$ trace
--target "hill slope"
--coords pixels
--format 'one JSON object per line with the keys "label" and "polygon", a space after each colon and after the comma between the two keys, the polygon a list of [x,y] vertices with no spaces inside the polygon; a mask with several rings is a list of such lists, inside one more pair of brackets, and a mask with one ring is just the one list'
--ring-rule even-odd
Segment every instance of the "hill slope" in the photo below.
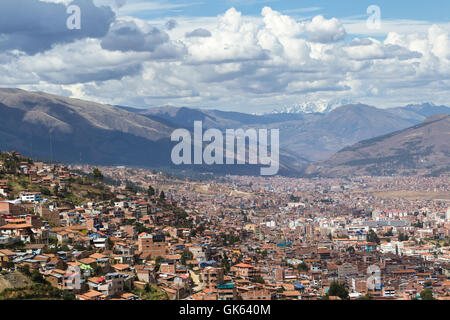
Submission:
{"label": "hill slope", "polygon": [[202,120],[204,127],[221,129],[254,127],[259,128],[280,128],[280,147],[298,158],[302,158],[312,161],[320,161],[325,160],[341,149],[357,142],[406,128],[419,123],[426,118],[422,113],[450,112],[450,108],[444,107],[439,109],[425,106],[421,108],[408,107],[389,109],[381,109],[361,104],[341,106],[325,114],[315,113],[284,113],[260,115],[253,115],[234,112],[226,112],[215,110],[192,109],[184,107],[180,108],[169,106],[154,108],[143,110],[126,108],[131,111],[157,119],[162,119],[182,127],[192,128],[194,121]]}
{"label": "hill slope", "polygon": [[[36,92],[31,92],[15,89],[0,89],[0,147],[5,150],[15,150],[36,158],[57,160],[67,162],[82,162],[111,165],[120,164],[140,165],[161,164],[166,164],[170,154],[168,142],[168,137],[174,128],[162,123],[141,115],[114,107],[81,100],[73,99]],[[166,151],[168,152],[155,152],[155,150]]]}
{"label": "hill slope", "polygon": [[338,177],[360,175],[377,175],[410,174],[436,175],[450,171],[450,115],[441,114],[429,117],[422,123],[406,129],[382,136],[360,142],[352,146],[344,148],[328,160],[322,163],[310,165],[304,172],[309,175]]}
{"label": "hill slope", "polygon": [[[170,135],[176,129],[190,127],[185,114],[180,118],[184,120],[184,124],[162,116],[140,114],[136,108],[122,108],[37,92],[32,92],[16,89],[0,89],[0,149],[13,150],[37,159],[54,160],[70,163],[85,163],[103,165],[121,165],[151,167],[167,167],[199,171],[244,174],[258,174],[260,166],[184,166],[176,167],[171,160],[171,152],[175,143],[170,141]],[[309,163],[294,156],[289,152],[280,150],[280,172],[286,174],[295,173]],[[191,116],[191,121],[203,119],[196,113]]]}

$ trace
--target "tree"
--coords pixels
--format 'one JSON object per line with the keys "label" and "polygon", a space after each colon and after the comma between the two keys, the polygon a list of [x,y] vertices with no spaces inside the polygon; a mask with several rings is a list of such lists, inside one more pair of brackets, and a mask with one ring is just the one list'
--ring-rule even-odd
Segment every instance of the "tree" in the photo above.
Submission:
{"label": "tree", "polygon": [[224,252],[223,254],[222,265],[223,269],[224,267],[224,273],[227,274],[228,274],[228,271],[229,273],[231,267],[226,252]]}
{"label": "tree", "polygon": [[151,186],[149,186],[147,192],[147,193],[149,197],[153,197],[155,194],[155,189]]}
{"label": "tree", "polygon": [[93,176],[95,180],[102,180],[104,176],[103,175],[101,171],[97,168],[94,168],[93,171]]}
{"label": "tree", "polygon": [[409,240],[409,239],[408,235],[404,234],[405,233],[400,233],[398,236],[398,240],[401,241],[405,241]]}
{"label": "tree", "polygon": [[51,196],[51,191],[46,187],[41,186],[40,185],[39,190],[41,193],[42,194],[46,196]]}
{"label": "tree", "polygon": [[352,246],[350,246],[350,247],[346,249],[346,253],[347,252],[351,254],[354,254],[355,252],[355,248]]}
{"label": "tree", "polygon": [[33,282],[37,283],[46,284],[47,282],[44,278],[40,273],[38,270],[33,270],[30,277]]}
{"label": "tree", "polygon": [[345,286],[339,283],[340,282],[333,281],[331,284],[329,289],[326,295],[327,298],[331,296],[337,296],[341,298],[342,299],[348,299],[349,296],[348,291],[345,287]]}
{"label": "tree", "polygon": [[265,284],[265,280],[259,275],[258,275],[253,278],[253,282],[263,284]]}
{"label": "tree", "polygon": [[433,292],[432,289],[426,289],[424,290],[420,293],[420,295],[422,300],[434,300]]}
{"label": "tree", "polygon": [[300,272],[306,272],[308,271],[308,267],[306,263],[303,262],[299,264],[298,263],[297,270]]}
{"label": "tree", "polygon": [[159,198],[162,202],[163,201],[165,200],[165,195],[164,191],[161,191]]}
{"label": "tree", "polygon": [[155,270],[159,270],[160,266],[164,259],[162,256],[157,256],[155,259]]}
{"label": "tree", "polygon": [[53,189],[53,193],[56,195],[57,195],[59,191],[59,187],[60,187],[58,183],[56,183]]}
{"label": "tree", "polygon": [[380,244],[380,240],[378,236],[373,229],[370,229],[368,234],[367,237],[367,241],[369,242],[373,242],[379,244]]}
{"label": "tree", "polygon": [[181,259],[181,263],[186,266],[187,261],[192,260],[193,258],[193,253],[187,249],[182,253]]}
{"label": "tree", "polygon": [[137,191],[137,189],[132,183],[128,182],[126,184],[125,190],[132,193],[136,193]]}
{"label": "tree", "polygon": [[388,236],[386,237],[390,236],[393,236],[393,231],[391,227],[387,232],[382,235],[384,236]]}

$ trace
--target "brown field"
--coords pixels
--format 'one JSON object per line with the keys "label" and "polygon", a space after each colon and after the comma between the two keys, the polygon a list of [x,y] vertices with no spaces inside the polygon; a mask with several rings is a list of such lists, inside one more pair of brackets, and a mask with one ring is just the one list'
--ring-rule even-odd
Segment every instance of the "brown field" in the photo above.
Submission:
{"label": "brown field", "polygon": [[384,191],[382,192],[372,192],[373,195],[378,197],[385,198],[402,198],[408,200],[450,200],[450,192],[433,192],[411,191]]}

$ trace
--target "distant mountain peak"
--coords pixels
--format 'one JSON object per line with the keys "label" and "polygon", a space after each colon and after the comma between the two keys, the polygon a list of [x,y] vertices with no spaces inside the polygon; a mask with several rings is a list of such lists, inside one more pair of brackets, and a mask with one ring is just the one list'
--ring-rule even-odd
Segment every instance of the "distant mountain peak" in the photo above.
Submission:
{"label": "distant mountain peak", "polygon": [[435,103],[431,102],[421,102],[423,103],[410,104],[406,105],[406,108],[415,108],[420,107],[418,108],[429,107],[436,107],[437,105]]}
{"label": "distant mountain peak", "polygon": [[296,113],[323,113],[325,114],[341,106],[351,104],[355,104],[355,102],[349,99],[340,99],[336,100],[318,99],[320,100],[304,102],[299,104],[288,106],[283,107],[273,110],[272,113],[276,114],[285,113],[289,114]]}

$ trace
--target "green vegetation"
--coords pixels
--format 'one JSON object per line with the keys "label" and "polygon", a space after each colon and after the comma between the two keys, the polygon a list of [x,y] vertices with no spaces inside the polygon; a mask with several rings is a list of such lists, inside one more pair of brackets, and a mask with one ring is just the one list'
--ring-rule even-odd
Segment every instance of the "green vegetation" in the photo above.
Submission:
{"label": "green vegetation", "polygon": [[265,284],[265,280],[259,275],[258,275],[253,278],[253,282],[263,284]]}
{"label": "green vegetation", "polygon": [[333,281],[331,284],[329,289],[324,299],[329,299],[330,296],[337,296],[344,300],[344,299],[348,299],[349,297],[348,291],[345,286],[339,283],[340,282]]}
{"label": "green vegetation", "polygon": [[223,254],[221,265],[224,269],[224,273],[227,274],[229,273],[231,266],[227,255],[225,251]]}
{"label": "green vegetation", "polygon": [[420,296],[423,301],[424,300],[435,300],[435,298],[434,298],[432,289],[426,289],[424,290],[420,293]]}
{"label": "green vegetation", "polygon": [[0,293],[0,300],[41,300],[45,299],[58,300],[74,300],[75,296],[71,292],[59,289],[54,287],[36,270],[30,271],[29,266],[25,264],[25,266],[18,267],[18,271],[19,271],[30,279],[33,283],[33,284],[20,288],[8,288],[4,290]]}
{"label": "green vegetation", "polygon": [[368,293],[367,294],[358,298],[357,300],[373,300],[373,296]]}
{"label": "green vegetation", "polygon": [[151,186],[150,185],[147,191],[148,196],[151,197],[155,196],[156,193],[154,188]]}
{"label": "green vegetation", "polygon": [[104,177],[102,173],[98,168],[94,168],[92,173],[95,180],[103,180],[103,176]]}
{"label": "green vegetation", "polygon": [[367,240],[368,242],[372,242],[375,243],[380,244],[380,240],[378,236],[373,229],[370,229],[368,234],[367,236]]}
{"label": "green vegetation", "polygon": [[186,249],[187,250],[184,250],[181,256],[181,263],[186,266],[187,265],[187,261],[192,260],[193,258],[193,253],[190,251]]}
{"label": "green vegetation", "polygon": [[145,288],[141,290],[135,289],[132,292],[140,297],[141,299],[146,300],[169,300],[167,293],[161,290],[159,290],[153,286],[147,284]]}
{"label": "green vegetation", "polygon": [[297,265],[297,270],[300,272],[306,272],[308,271],[308,267],[306,263],[303,262]]}
{"label": "green vegetation", "polygon": [[408,235],[407,235],[403,233],[399,233],[398,238],[399,241],[408,241],[409,239]]}
{"label": "green vegetation", "polygon": [[48,284],[37,283],[21,288],[8,288],[4,290],[0,293],[0,300],[42,300],[46,299],[53,300],[74,300],[74,295],[69,292],[62,290],[56,288]]}

